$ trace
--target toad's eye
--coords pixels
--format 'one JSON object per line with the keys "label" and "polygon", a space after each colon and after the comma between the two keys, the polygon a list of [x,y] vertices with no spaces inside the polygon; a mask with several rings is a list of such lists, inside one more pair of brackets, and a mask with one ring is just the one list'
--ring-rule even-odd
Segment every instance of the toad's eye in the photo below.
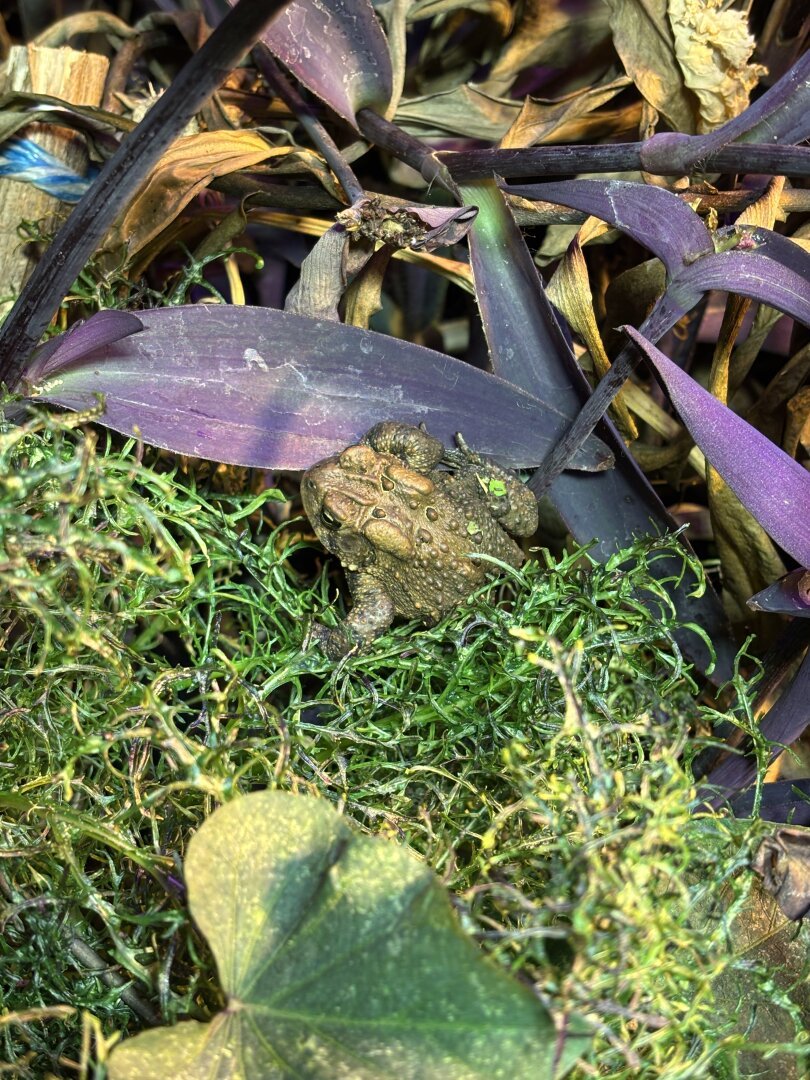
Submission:
{"label": "toad's eye", "polygon": [[334,514],[325,507],[322,507],[320,516],[322,524],[327,528],[333,530],[337,530],[340,526],[340,521],[336,518]]}

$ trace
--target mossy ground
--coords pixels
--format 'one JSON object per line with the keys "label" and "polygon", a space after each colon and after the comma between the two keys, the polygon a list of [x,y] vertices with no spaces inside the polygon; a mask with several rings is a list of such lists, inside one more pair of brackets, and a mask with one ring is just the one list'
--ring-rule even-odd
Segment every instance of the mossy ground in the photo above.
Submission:
{"label": "mossy ground", "polygon": [[[704,704],[673,639],[674,613],[648,565],[678,547],[671,540],[647,541],[602,567],[580,552],[555,561],[547,553],[477,595],[438,627],[397,626],[368,653],[336,667],[302,645],[307,619],[328,618],[336,587],[305,525],[285,518],[285,505],[246,478],[240,493],[223,492],[212,469],[193,469],[83,422],[38,412],[25,425],[0,428],[0,797],[2,924],[0,958],[0,1057],[11,1076],[104,1076],[105,1051],[117,1034],[188,1015],[203,1018],[221,1004],[211,959],[183,906],[182,857],[190,835],[219,802],[272,785],[328,798],[362,827],[408,844],[432,865],[455,895],[461,921],[503,965],[531,983],[553,1010],[572,1008],[598,1025],[596,1054],[578,1076],[643,1077],[734,1076],[741,1037],[713,994],[716,977],[737,967],[756,982],[761,965],[734,952],[733,919],[752,887],[746,863],[767,825],[690,813],[695,791],[688,764],[710,736],[718,702]],[[748,690],[741,678],[720,702],[733,704],[735,723],[750,724]],[[699,581],[699,568],[683,560],[683,572]]]}

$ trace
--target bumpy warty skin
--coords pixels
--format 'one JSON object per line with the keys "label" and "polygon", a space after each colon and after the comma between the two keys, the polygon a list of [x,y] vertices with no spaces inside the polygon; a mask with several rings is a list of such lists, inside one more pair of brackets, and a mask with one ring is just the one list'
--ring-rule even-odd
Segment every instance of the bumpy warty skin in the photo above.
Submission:
{"label": "bumpy warty skin", "polygon": [[534,496],[513,473],[471,453],[459,436],[459,449],[451,450],[421,429],[392,420],[375,425],[357,445],[313,465],[302,477],[301,491],[304,508],[321,543],[342,562],[355,603],[345,622],[332,628],[316,624],[311,634],[333,660],[378,637],[398,615],[432,624],[467,597],[494,570],[491,564],[468,555],[483,552],[517,568],[524,560],[523,552],[509,534],[528,537],[537,529],[538,509]]}

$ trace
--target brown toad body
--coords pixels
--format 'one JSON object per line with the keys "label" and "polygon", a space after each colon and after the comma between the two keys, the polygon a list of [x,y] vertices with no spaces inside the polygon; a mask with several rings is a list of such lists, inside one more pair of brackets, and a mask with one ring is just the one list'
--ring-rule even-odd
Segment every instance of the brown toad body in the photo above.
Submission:
{"label": "brown toad body", "polygon": [[375,425],[358,444],[315,464],[303,476],[301,487],[304,508],[322,545],[341,560],[353,598],[353,608],[344,622],[335,628],[316,624],[311,634],[333,660],[381,635],[397,615],[433,624],[472,593],[494,567],[469,555],[482,552],[517,568],[524,560],[523,552],[508,534],[530,536],[537,528],[538,510],[535,498],[513,473],[477,456],[457,437],[459,449],[447,450],[441,442],[420,429],[392,420]]}

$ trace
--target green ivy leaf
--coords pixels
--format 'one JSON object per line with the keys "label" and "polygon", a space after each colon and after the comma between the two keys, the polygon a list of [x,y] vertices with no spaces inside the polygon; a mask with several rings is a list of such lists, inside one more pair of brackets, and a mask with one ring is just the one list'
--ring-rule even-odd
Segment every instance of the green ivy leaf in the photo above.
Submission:
{"label": "green ivy leaf", "polygon": [[110,1061],[110,1080],[191,1080],[195,1078],[350,1078],[356,1080],[436,1078],[440,1080],[541,1080],[563,1074],[590,1043],[583,1023],[570,1019],[564,1044],[547,1013],[531,992],[491,964],[459,929],[446,894],[432,871],[399,846],[355,833],[326,802],[278,792],[261,792],[237,799],[217,810],[192,839],[186,862],[190,909],[214,952],[228,1005],[209,1025],[190,1021],[140,1034],[115,1048]]}

